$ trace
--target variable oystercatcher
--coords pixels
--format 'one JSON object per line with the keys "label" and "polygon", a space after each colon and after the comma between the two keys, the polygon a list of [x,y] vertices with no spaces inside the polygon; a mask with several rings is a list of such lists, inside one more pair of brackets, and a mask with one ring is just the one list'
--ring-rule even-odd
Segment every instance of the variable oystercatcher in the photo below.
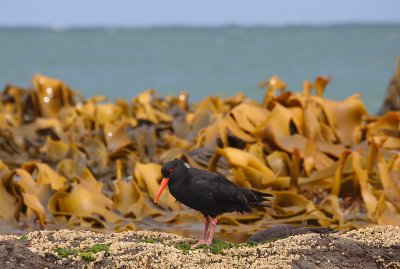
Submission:
{"label": "variable oystercatcher", "polygon": [[[221,214],[235,211],[239,213],[248,212],[252,211],[251,206],[270,206],[265,203],[273,195],[244,188],[236,185],[221,175],[201,169],[192,168],[182,160],[176,159],[166,163],[162,166],[161,171],[163,178],[158,192],[154,200],[156,204],[162,192],[167,184],[170,192],[178,201],[189,207],[199,211],[204,215],[205,221],[205,226],[203,235],[198,239],[198,244],[211,244],[217,222],[216,217]],[[211,229],[207,241],[206,238],[208,228],[211,223]]]}

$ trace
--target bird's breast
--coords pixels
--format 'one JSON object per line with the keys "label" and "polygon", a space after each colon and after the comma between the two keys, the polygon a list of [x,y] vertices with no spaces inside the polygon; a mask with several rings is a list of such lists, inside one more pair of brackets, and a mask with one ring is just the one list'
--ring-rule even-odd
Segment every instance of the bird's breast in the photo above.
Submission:
{"label": "bird's breast", "polygon": [[180,184],[180,182],[178,182],[172,184],[168,186],[171,194],[176,200],[183,204],[192,208],[197,209],[194,203],[193,196],[195,195],[191,192],[195,191],[189,188],[184,184]]}
{"label": "bird's breast", "polygon": [[184,192],[185,194],[184,186],[180,186],[182,185],[178,183],[180,182],[170,182],[168,185],[169,190],[172,196],[177,200],[181,202],[184,202],[181,200],[185,198]]}

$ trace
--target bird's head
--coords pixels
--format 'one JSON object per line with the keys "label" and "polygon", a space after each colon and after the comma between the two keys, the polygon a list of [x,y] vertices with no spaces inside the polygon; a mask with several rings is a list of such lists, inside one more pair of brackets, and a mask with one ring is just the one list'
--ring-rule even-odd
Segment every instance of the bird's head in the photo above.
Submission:
{"label": "bird's head", "polygon": [[155,195],[154,203],[157,203],[158,200],[161,195],[161,194],[166,186],[170,180],[173,181],[176,179],[185,175],[187,171],[190,166],[186,163],[183,161],[179,159],[175,159],[173,160],[168,162],[163,165],[161,169],[161,173],[163,177],[159,190],[156,196]]}

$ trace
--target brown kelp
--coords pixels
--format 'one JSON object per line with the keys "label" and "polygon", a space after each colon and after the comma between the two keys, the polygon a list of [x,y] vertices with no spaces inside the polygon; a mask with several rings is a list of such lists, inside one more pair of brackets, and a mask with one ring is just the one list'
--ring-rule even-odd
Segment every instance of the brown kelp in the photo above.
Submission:
{"label": "brown kelp", "polygon": [[0,112],[0,217],[3,229],[29,229],[63,227],[108,231],[136,229],[138,224],[149,223],[160,225],[173,223],[177,228],[199,221],[201,216],[179,204],[169,195],[163,195],[156,206],[152,201],[161,181],[160,167],[163,162],[176,158],[182,158],[192,166],[218,172],[242,186],[272,193],[276,196],[272,210],[260,208],[246,215],[227,214],[220,217],[219,222],[225,231],[248,232],[277,223],[301,223],[305,221],[315,225],[347,228],[376,223],[400,225],[400,140],[399,136],[400,112],[389,112],[381,117],[369,116],[358,94],[341,101],[324,99],[324,90],[330,79],[318,76],[314,82],[304,81],[302,92],[287,91],[284,81],[275,76],[259,85],[266,88],[263,100],[257,102],[240,93],[230,97],[209,96],[196,104],[189,103],[188,94],[183,92],[178,96],[159,97],[152,88],[133,97],[130,103],[124,100],[117,100],[113,103],[104,103],[105,97],[99,96],[86,99],[61,81],[35,74],[30,89],[7,86],[1,95]]}

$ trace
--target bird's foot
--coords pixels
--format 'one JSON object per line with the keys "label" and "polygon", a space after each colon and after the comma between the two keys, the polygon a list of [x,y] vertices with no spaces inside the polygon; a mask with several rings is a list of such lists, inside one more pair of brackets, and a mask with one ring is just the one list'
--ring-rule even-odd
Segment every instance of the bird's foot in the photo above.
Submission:
{"label": "bird's foot", "polygon": [[194,248],[195,248],[203,244],[209,245],[208,240],[200,239],[194,244],[193,243],[191,247]]}

